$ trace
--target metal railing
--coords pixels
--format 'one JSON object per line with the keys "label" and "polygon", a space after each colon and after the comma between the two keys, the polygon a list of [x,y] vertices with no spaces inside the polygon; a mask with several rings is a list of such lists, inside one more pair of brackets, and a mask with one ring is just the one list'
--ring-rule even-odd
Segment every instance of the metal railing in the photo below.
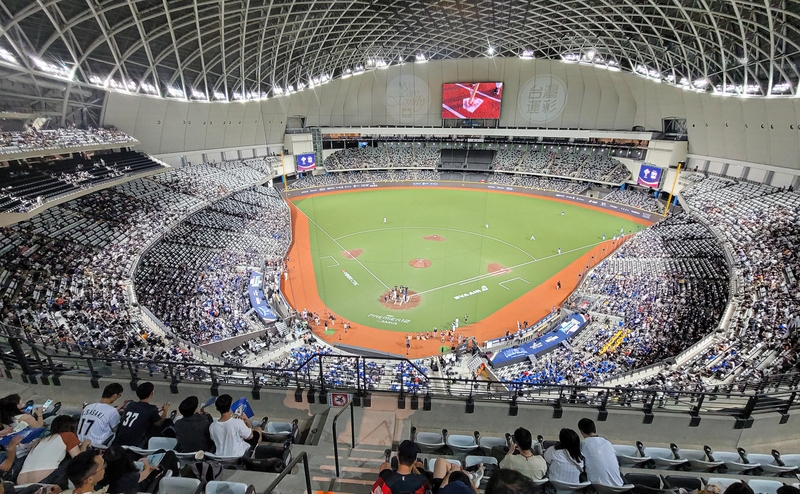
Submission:
{"label": "metal railing", "polygon": [[338,439],[337,422],[339,417],[348,409],[350,410],[351,426],[351,448],[355,448],[355,433],[354,410],[354,406],[352,400],[350,400],[347,406],[343,408],[337,413],[332,422],[332,427],[333,443],[335,463],[335,472],[337,479],[340,475],[340,470],[338,448]]}
{"label": "metal railing", "polygon": [[491,379],[437,377],[425,371],[415,362],[403,358],[380,356],[371,357],[312,354],[296,365],[268,368],[232,366],[193,362],[147,361],[86,355],[67,355],[45,351],[4,326],[7,332],[0,340],[0,346],[5,345],[0,352],[0,361],[9,377],[18,372],[26,382],[58,385],[62,376],[89,376],[92,387],[100,388],[99,379],[129,381],[133,385],[144,379],[168,383],[172,392],[177,394],[180,383],[209,384],[213,391],[221,385],[245,387],[252,390],[254,399],[258,399],[262,388],[301,390],[295,396],[302,396],[302,390],[325,393],[329,390],[363,396],[374,393],[422,395],[447,400],[466,400],[552,406],[556,408],[566,405],[603,409],[610,408],[630,409],[641,404],[643,411],[650,406],[667,413],[700,413],[712,415],[740,417],[748,413],[750,405],[757,412],[774,412],[783,413],[800,408],[795,393],[800,387],[800,374],[773,376],[757,382],[740,381],[709,389],[701,385],[675,388],[560,384],[536,384],[528,382]]}
{"label": "metal railing", "polygon": [[307,452],[303,451],[286,466],[276,478],[263,492],[262,494],[271,494],[282,480],[287,476],[298,463],[302,461],[303,465],[306,488],[307,494],[311,494],[315,491],[311,491],[311,479]]}

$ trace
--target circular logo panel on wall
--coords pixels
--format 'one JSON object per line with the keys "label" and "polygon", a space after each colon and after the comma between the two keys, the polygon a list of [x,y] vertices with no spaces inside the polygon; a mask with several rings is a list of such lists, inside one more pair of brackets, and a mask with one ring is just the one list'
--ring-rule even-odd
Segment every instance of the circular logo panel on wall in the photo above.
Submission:
{"label": "circular logo panel on wall", "polygon": [[430,101],[429,87],[425,81],[418,77],[413,75],[401,75],[389,81],[386,90],[386,99],[388,115],[398,121],[398,123],[412,123],[416,122],[425,116],[428,112]]}
{"label": "circular logo panel on wall", "polygon": [[563,81],[553,75],[539,75],[527,81],[523,86],[519,94],[518,109],[521,115],[534,124],[544,124],[560,116],[566,106],[567,98],[567,88]]}

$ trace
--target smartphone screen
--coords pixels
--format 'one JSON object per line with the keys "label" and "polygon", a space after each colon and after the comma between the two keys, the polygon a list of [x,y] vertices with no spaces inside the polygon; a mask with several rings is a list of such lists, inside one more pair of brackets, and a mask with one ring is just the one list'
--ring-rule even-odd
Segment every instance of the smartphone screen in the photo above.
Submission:
{"label": "smartphone screen", "polygon": [[45,411],[49,408],[53,401],[52,399],[47,399],[49,400],[46,400],[42,407],[42,410]]}
{"label": "smartphone screen", "polygon": [[26,407],[24,411],[24,413],[29,414],[33,411],[33,405],[29,405],[31,406]]}

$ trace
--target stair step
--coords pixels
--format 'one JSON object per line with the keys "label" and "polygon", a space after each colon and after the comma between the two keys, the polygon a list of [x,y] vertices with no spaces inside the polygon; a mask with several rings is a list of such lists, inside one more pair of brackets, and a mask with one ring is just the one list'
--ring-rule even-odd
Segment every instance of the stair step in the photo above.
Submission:
{"label": "stair step", "polygon": [[[374,468],[357,467],[349,466],[342,466],[340,463],[340,472],[363,473],[369,473],[377,475],[376,469]],[[319,468],[320,470],[329,471],[335,471],[335,465],[321,465]]]}
{"label": "stair step", "polygon": [[[316,482],[328,482],[332,481],[337,482],[341,484],[348,484],[359,485],[372,486],[376,480],[370,480],[353,478],[339,477],[341,478],[319,477],[312,477],[312,480]],[[376,476],[377,479],[377,473]]]}

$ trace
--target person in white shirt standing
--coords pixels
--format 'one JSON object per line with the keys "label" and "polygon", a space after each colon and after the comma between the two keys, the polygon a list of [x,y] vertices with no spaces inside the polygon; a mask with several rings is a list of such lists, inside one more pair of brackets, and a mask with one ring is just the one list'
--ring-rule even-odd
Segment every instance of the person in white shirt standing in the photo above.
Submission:
{"label": "person in white shirt standing", "polygon": [[113,403],[120,398],[123,392],[123,386],[118,383],[111,383],[104,388],[100,402],[88,405],[83,410],[77,428],[77,436],[80,441],[89,440],[93,446],[98,447],[104,445],[105,441],[110,437],[114,428],[120,423],[120,408],[113,406]]}
{"label": "person in white shirt standing", "polygon": [[584,439],[581,447],[581,451],[585,459],[585,470],[589,481],[608,486],[620,486],[624,485],[615,451],[611,443],[607,440],[597,435],[595,422],[588,418],[582,418],[578,423],[578,427]]}
{"label": "person in white shirt standing", "polygon": [[216,446],[216,455],[233,457],[245,455],[249,449],[256,447],[263,439],[259,428],[254,429],[246,415],[234,416],[230,408],[233,401],[231,395],[223,394],[218,397],[215,403],[215,407],[220,414],[220,418],[212,423],[209,427],[210,435]]}

